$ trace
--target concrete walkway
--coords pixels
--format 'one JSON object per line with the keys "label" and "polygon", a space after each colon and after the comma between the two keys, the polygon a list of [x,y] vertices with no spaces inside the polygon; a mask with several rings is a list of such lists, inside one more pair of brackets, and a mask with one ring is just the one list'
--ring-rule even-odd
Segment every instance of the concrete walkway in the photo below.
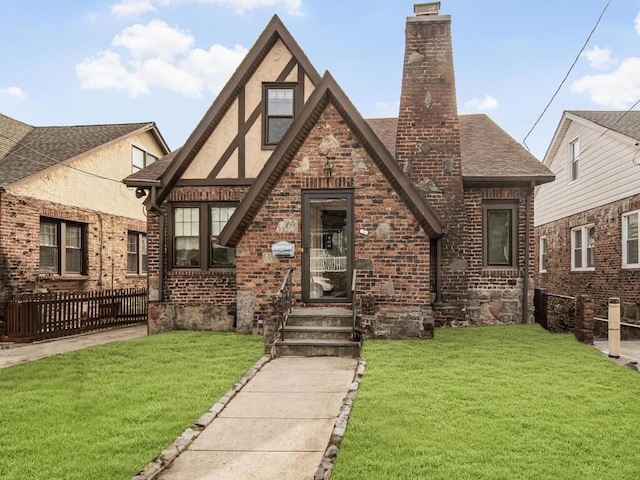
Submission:
{"label": "concrete walkway", "polygon": [[59,354],[82,349],[88,347],[147,335],[147,326],[145,324],[130,327],[126,327],[109,330],[38,342],[21,344],[19,343],[11,344],[9,348],[0,349],[0,368],[4,368],[24,363]]}
{"label": "concrete walkway", "polygon": [[351,358],[323,357],[281,357],[268,362],[227,405],[196,439],[158,478],[164,480],[239,480],[307,480],[313,478],[327,448],[334,425],[355,375],[359,360]]}
{"label": "concrete walkway", "polygon": [[[620,359],[611,359],[618,363],[624,365],[634,362],[640,364],[640,340],[624,340],[620,342]],[[608,356],[609,350],[608,340],[595,340],[593,345],[597,348],[604,354]]]}

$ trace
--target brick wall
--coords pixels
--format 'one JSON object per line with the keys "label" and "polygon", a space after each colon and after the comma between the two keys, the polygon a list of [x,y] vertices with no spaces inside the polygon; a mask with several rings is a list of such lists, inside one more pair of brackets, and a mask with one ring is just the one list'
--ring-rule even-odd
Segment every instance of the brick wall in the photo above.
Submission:
{"label": "brick wall", "polygon": [[[127,232],[132,231],[143,233],[147,230],[145,223],[137,220],[82,209],[3,193],[0,197],[0,240],[2,247],[0,251],[0,301],[6,294],[25,293],[36,291],[89,291],[98,289],[141,288],[147,286],[147,275],[127,275]],[[63,276],[40,272],[40,216],[65,221],[79,222],[86,225],[87,255],[87,274]]]}
{"label": "brick wall", "polygon": [[[150,299],[154,306],[150,310],[149,323],[150,333],[174,329],[229,330],[234,327],[236,308],[236,288],[235,269],[174,269],[169,264],[173,239],[169,237],[170,208],[184,203],[205,205],[211,202],[240,202],[247,190],[247,186],[227,187],[189,187],[174,187],[164,206],[164,214],[152,211],[148,213],[149,250],[149,285]],[[163,278],[160,282],[160,219],[162,215],[164,223]],[[162,284],[162,296],[158,290]]]}
{"label": "brick wall", "polygon": [[[381,173],[333,106],[329,105],[324,112],[248,229],[238,246],[237,273],[238,291],[255,292],[256,322],[265,323],[270,317],[270,298],[277,290],[287,267],[295,268],[294,293],[299,303],[301,296],[301,282],[300,267],[303,254],[298,246],[295,258],[277,259],[271,255],[271,244],[283,240],[302,245],[302,192],[306,190],[329,189],[353,191],[354,209],[355,262],[359,272],[358,294],[375,298],[376,313],[381,315],[385,312],[418,307],[428,309],[431,299],[429,276],[430,247],[428,237]],[[327,156],[319,146],[322,142],[334,145],[329,154],[333,176],[328,180],[322,177]],[[281,234],[285,225],[296,226]],[[375,314],[368,319],[375,323]],[[360,233],[361,229],[367,231],[367,235]]]}
{"label": "brick wall", "polygon": [[[539,273],[539,241],[536,241],[536,258],[537,286],[546,290],[547,292],[573,296],[588,295],[594,302],[595,316],[607,318],[608,301],[609,297],[619,297],[621,301],[621,316],[626,322],[640,323],[640,269],[622,269],[622,225],[621,214],[640,209],[640,195],[637,195],[536,227],[535,232],[536,239],[547,236],[547,273]],[[596,230],[595,237],[595,271],[571,271],[571,228],[594,223]]]}

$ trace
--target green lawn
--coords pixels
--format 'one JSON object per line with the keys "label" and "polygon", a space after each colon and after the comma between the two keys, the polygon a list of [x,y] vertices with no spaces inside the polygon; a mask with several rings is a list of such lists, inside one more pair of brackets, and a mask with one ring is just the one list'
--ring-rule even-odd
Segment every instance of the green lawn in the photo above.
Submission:
{"label": "green lawn", "polygon": [[215,333],[173,332],[95,347],[0,370],[0,480],[129,479],[157,455],[216,402],[263,354],[262,337]]}
{"label": "green lawn", "polygon": [[381,479],[523,479],[636,480],[640,478],[640,375],[629,368],[615,365],[594,348],[579,343],[570,335],[550,334],[535,324],[514,326],[436,330],[436,341],[366,341],[364,349],[367,365],[339,453],[332,480]]}

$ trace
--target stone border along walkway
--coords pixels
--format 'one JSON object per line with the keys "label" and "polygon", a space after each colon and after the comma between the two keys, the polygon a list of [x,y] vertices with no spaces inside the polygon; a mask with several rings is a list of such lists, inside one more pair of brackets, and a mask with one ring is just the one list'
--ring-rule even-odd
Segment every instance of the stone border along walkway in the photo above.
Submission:
{"label": "stone border along walkway", "polygon": [[[169,467],[174,460],[178,457],[223,410],[235,396],[272,358],[267,356],[262,356],[247,373],[212,406],[210,410],[201,416],[192,426],[187,429],[153,461],[145,466],[137,475],[133,476],[131,480],[152,480]],[[314,476],[314,480],[326,480],[330,479],[338,449],[343,438],[348,420],[365,368],[366,359],[360,358],[353,381],[344,400],[322,460]]]}

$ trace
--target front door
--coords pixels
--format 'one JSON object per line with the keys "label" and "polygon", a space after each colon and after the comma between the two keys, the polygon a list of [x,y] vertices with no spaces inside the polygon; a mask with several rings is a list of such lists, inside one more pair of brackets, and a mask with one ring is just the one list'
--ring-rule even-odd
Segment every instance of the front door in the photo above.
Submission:
{"label": "front door", "polygon": [[351,302],[351,278],[353,266],[352,199],[352,192],[338,191],[303,191],[303,302],[308,303]]}

